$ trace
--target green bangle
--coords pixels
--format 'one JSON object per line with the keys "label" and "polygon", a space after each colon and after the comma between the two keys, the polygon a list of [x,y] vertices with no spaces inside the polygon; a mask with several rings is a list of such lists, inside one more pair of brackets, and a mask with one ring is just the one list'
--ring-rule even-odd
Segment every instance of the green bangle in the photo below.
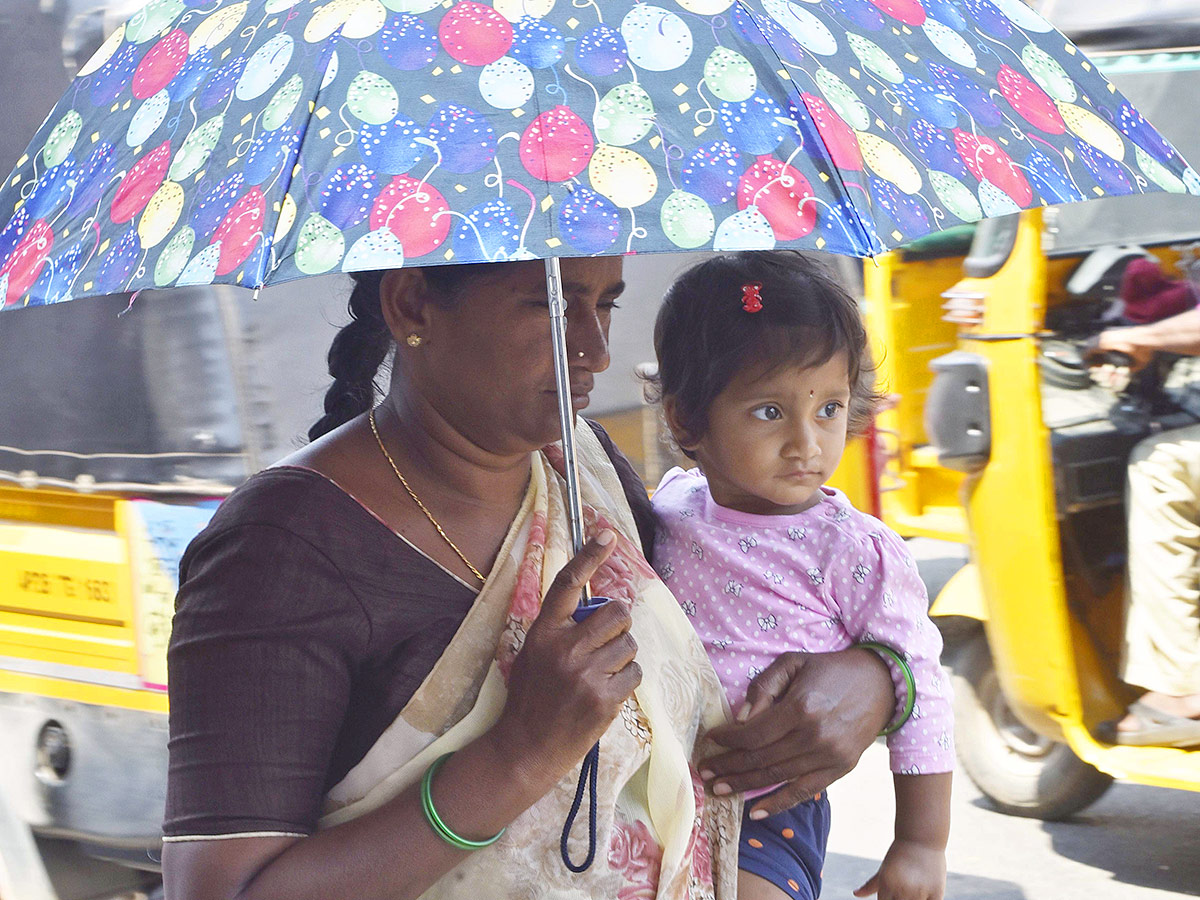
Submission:
{"label": "green bangle", "polygon": [[900,715],[879,732],[879,736],[886,736],[892,734],[904,725],[911,717],[915,704],[915,696],[916,692],[915,681],[911,668],[900,653],[894,649],[881,643],[868,641],[855,644],[855,647],[872,650],[889,659],[898,667],[904,679],[906,690],[906,695],[903,708]]}
{"label": "green bangle", "polygon": [[502,829],[492,837],[482,841],[474,841],[462,837],[449,828],[440,817],[433,803],[431,790],[432,780],[440,768],[453,754],[448,752],[433,762],[426,771],[421,781],[420,789],[422,808],[426,819],[437,836],[450,845],[461,850],[470,851],[485,848],[495,843],[505,833],[506,829]]}

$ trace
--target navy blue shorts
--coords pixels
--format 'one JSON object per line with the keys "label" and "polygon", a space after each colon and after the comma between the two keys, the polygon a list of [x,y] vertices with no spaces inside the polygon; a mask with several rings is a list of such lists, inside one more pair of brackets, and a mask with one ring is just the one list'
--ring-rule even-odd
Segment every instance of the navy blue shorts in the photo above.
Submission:
{"label": "navy blue shorts", "polygon": [[823,791],[816,798],[764,819],[753,821],[747,817],[754,802],[746,802],[739,845],[739,868],[759,876],[777,886],[790,897],[800,900],[816,900],[821,891],[821,879],[830,827],[830,805]]}

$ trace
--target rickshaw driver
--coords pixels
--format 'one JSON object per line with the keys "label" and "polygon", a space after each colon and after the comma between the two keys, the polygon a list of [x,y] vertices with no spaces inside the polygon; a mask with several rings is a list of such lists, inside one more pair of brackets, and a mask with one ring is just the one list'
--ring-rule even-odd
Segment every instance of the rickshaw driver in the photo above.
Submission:
{"label": "rickshaw driver", "polygon": [[[1119,721],[1104,723],[1101,738],[1117,744],[1187,747],[1200,745],[1200,428],[1199,424],[1163,432],[1145,439],[1135,447],[1129,461],[1127,491],[1128,574],[1127,607],[1122,672],[1124,682],[1146,689]],[[1103,331],[1096,339],[1089,353],[1119,352],[1130,356],[1134,371],[1146,366],[1159,351],[1200,357],[1200,307],[1152,323]]]}

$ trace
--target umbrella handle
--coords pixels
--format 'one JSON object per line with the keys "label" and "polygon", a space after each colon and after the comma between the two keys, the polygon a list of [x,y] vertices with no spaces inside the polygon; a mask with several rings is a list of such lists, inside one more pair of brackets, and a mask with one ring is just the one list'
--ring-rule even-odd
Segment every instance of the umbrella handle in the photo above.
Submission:
{"label": "umbrella handle", "polygon": [[591,614],[610,601],[610,598],[599,596],[594,597],[590,597],[584,602],[580,604],[572,614],[572,618],[577,624],[588,618]]}

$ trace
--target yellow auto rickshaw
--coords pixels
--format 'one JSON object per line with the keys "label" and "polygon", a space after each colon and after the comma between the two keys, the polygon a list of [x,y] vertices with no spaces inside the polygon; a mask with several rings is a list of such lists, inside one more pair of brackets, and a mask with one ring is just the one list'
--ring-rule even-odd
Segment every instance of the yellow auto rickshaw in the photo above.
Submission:
{"label": "yellow auto rickshaw", "polygon": [[[1125,480],[1129,452],[1143,436],[1200,419],[1187,391],[1142,378],[1122,391],[1096,385],[1080,352],[1083,341],[1105,327],[1125,263],[1149,254],[1174,277],[1194,277],[1200,245],[1200,200],[1180,194],[1048,208],[981,223],[970,232],[912,246],[863,266],[864,310],[886,388],[900,397],[837,476],[854,500],[914,542],[956,681],[957,741],[963,769],[998,809],[1051,820],[1068,816],[1097,799],[1114,779],[1200,791],[1200,748],[1114,746],[1097,737],[1097,725],[1118,716],[1138,692],[1118,680],[1125,602]],[[1200,53],[1155,51],[1093,55],[1117,86],[1158,122],[1186,155],[1200,156],[1200,119],[1169,100],[1200,88]]]}

